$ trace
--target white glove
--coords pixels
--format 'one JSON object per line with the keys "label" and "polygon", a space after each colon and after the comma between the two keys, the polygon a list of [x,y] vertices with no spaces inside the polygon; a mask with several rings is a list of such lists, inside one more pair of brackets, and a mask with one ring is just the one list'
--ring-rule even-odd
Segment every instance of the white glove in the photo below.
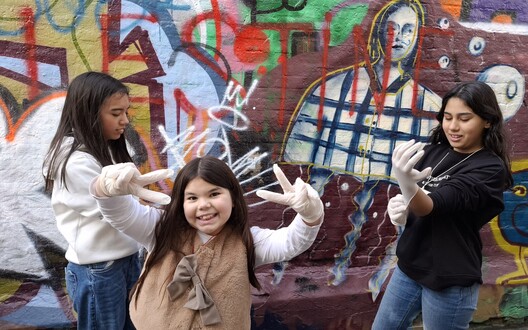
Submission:
{"label": "white glove", "polygon": [[402,195],[398,194],[391,198],[388,203],[387,210],[392,224],[396,226],[400,225],[404,226],[406,224],[408,213],[408,208],[406,205]]}
{"label": "white glove", "polygon": [[429,167],[421,171],[414,169],[415,164],[420,160],[424,153],[423,149],[426,144],[420,143],[415,143],[415,140],[411,140],[398,146],[394,150],[392,156],[392,167],[394,175],[397,180],[404,199],[405,205],[408,205],[419,189],[417,183],[428,176],[432,169]]}
{"label": "white glove", "polygon": [[277,164],[273,164],[273,170],[277,179],[283,190],[283,194],[276,193],[264,190],[259,190],[256,192],[257,196],[269,201],[284,205],[288,205],[298,213],[306,223],[315,223],[324,215],[324,207],[318,193],[308,184],[297,178],[293,187]]}
{"label": "white glove", "polygon": [[169,169],[156,170],[143,175],[139,171],[133,163],[120,163],[103,167],[101,174],[97,178],[94,184],[95,191],[95,195],[108,197],[131,194],[145,200],[164,205],[169,204],[171,200],[170,196],[163,193],[149,190],[142,187],[173,176],[174,171]]}

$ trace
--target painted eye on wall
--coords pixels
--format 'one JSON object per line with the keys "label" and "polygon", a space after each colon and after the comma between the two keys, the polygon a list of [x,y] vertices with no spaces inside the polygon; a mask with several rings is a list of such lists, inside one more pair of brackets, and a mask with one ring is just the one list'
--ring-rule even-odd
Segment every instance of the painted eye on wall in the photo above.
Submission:
{"label": "painted eye on wall", "polygon": [[469,46],[468,46],[470,54],[477,56],[482,54],[484,50],[486,45],[486,41],[481,37],[473,37],[469,43]]}
{"label": "painted eye on wall", "polygon": [[444,17],[437,20],[437,22],[438,26],[442,29],[448,29],[450,24],[448,19]]}
{"label": "painted eye on wall", "polygon": [[444,69],[448,67],[450,63],[450,58],[448,56],[444,55],[439,58],[438,63],[440,67],[440,68]]}
{"label": "painted eye on wall", "polygon": [[526,85],[524,75],[517,69],[509,65],[494,65],[479,73],[477,80],[487,83],[495,92],[497,100],[502,112],[504,120],[507,121],[515,115],[523,104],[526,90]]}

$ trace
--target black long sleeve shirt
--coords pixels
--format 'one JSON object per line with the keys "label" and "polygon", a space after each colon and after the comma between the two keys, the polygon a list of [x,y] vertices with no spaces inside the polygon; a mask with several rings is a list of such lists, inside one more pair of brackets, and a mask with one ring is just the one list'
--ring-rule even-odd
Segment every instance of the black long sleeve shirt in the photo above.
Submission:
{"label": "black long sleeve shirt", "polygon": [[[420,217],[414,215],[410,212],[405,229],[401,236],[397,247],[398,265],[405,274],[419,283],[433,290],[440,290],[452,286],[470,286],[477,282],[482,283],[481,265],[482,261],[482,244],[479,230],[504,209],[503,194],[507,172],[503,161],[491,151],[483,149],[464,160],[469,155],[456,152],[449,145],[438,144],[426,146],[424,155],[414,168],[421,170],[428,167],[434,168],[432,175],[433,179],[423,188],[430,192],[429,196],[434,204],[432,212],[426,216]],[[421,187],[429,180],[425,179],[417,184]]]}

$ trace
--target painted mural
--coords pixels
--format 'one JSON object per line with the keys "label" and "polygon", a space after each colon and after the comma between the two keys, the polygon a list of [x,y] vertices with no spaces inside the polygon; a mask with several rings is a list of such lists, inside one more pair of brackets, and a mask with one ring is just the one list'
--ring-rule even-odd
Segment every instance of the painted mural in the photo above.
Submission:
{"label": "painted mural", "polygon": [[[177,170],[194,157],[209,154],[224,160],[234,171],[246,192],[252,224],[276,229],[293,219],[293,211],[265,203],[254,194],[257,189],[280,189],[271,172],[272,164],[279,163],[289,178],[301,177],[319,191],[326,208],[326,220],[313,247],[297,259],[257,269],[264,290],[253,292],[252,322],[255,329],[369,329],[384,289],[396,261],[395,248],[402,228],[391,225],[386,212],[387,200],[400,191],[390,172],[391,151],[398,140],[426,140],[445,92],[459,81],[480,80],[489,84],[496,93],[511,135],[515,188],[505,193],[506,209],[481,232],[484,244],[484,282],[474,323],[500,318],[522,320],[528,317],[528,206],[528,144],[524,126],[528,119],[525,90],[528,65],[528,6],[525,1],[479,0],[297,0],[157,0],[3,0],[0,9],[0,328],[34,327],[53,328],[74,326],[75,318],[64,285],[65,243],[56,228],[42,174],[42,161],[59,119],[68,82],[80,73],[93,70],[110,73],[131,87],[131,126],[125,134],[135,161],[143,172],[167,167]],[[168,192],[172,186],[162,183],[151,188]]]}

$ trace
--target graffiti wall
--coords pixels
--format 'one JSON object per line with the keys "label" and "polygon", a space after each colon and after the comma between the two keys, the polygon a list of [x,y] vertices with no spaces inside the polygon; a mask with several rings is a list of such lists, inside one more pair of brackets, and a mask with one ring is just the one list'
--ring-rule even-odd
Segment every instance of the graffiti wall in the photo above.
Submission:
{"label": "graffiti wall", "polygon": [[[400,191],[390,172],[391,145],[412,138],[425,142],[432,127],[444,93],[460,81],[477,80],[488,83],[497,95],[511,138],[515,188],[505,194],[506,209],[480,232],[484,243],[483,280],[475,324],[495,319],[520,320],[528,317],[528,200],[528,139],[523,127],[528,121],[525,91],[528,66],[528,6],[524,0],[421,0],[299,0],[239,0],[68,0],[3,0],[0,9],[0,328],[33,327],[68,327],[76,322],[64,285],[65,242],[57,230],[42,175],[42,161],[58,122],[68,82],[84,71],[106,71],[131,87],[131,125],[125,134],[135,161],[143,172],[166,167],[177,170],[194,157],[209,154],[224,160],[239,178],[249,200],[251,224],[274,229],[289,224],[295,214],[289,209],[263,202],[254,194],[257,189],[281,190],[270,169],[277,162],[291,180],[301,176],[321,194],[327,216],[314,245],[297,259],[257,269],[263,290],[253,292],[252,322],[255,329],[369,329],[396,260],[395,249],[402,228],[391,225],[386,209],[388,199]],[[152,188],[167,192],[172,187],[160,185]]]}

